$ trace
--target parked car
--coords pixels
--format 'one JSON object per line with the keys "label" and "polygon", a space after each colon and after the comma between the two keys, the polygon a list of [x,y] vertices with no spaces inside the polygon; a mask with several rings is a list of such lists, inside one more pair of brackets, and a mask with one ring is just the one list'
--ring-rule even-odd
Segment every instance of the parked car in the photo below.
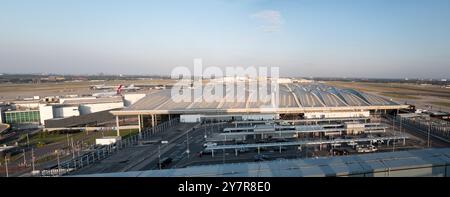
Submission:
{"label": "parked car", "polygon": [[376,152],[377,150],[377,148],[373,145],[360,145],[362,146],[357,146],[356,148],[357,152],[363,153],[370,152]]}
{"label": "parked car", "polygon": [[376,140],[375,144],[379,145],[384,144],[384,141],[382,140]]}
{"label": "parked car", "polygon": [[217,143],[212,142],[208,142],[204,144],[203,147],[205,148],[211,146],[217,146]]}
{"label": "parked car", "polygon": [[358,143],[354,142],[350,142],[346,144],[349,146],[350,146],[354,147],[358,145]]}

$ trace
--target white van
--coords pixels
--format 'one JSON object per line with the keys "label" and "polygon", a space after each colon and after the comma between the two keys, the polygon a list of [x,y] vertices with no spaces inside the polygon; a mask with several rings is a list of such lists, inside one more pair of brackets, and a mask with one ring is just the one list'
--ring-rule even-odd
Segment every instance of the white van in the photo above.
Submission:
{"label": "white van", "polygon": [[217,143],[209,142],[206,143],[202,146],[205,148],[211,146],[217,146]]}

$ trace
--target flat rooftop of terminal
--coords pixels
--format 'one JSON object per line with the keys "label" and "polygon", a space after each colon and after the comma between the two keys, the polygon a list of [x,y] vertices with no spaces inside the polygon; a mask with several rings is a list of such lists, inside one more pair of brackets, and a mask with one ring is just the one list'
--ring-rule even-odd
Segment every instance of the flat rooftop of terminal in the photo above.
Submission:
{"label": "flat rooftop of terminal", "polygon": [[[236,96],[236,90],[225,84],[223,96],[219,101],[210,102],[206,102],[205,99],[191,102],[177,102],[171,96],[171,90],[169,89],[150,94],[140,100],[134,104],[120,111],[112,112],[118,115],[132,115],[138,113],[165,114],[186,113],[218,113],[222,112],[235,113],[259,113],[270,108],[276,112],[268,110],[273,113],[294,112],[322,111],[326,110],[330,111],[351,110],[399,109],[408,107],[405,105],[401,105],[390,100],[377,96],[369,94],[352,89],[341,89],[323,84],[319,83],[289,83],[285,84],[279,84],[279,91],[278,107],[272,102],[261,102],[260,99],[253,99],[258,97],[258,92],[245,87],[245,94]],[[233,95],[236,99],[226,99],[225,95]],[[185,90],[193,92],[195,90],[186,88]],[[237,96],[245,98],[237,100]]]}
{"label": "flat rooftop of terminal", "polygon": [[123,102],[122,98],[117,96],[115,97],[104,97],[88,99],[82,99],[84,98],[70,100],[66,100],[61,104],[68,105],[72,105],[89,104],[106,103],[110,103]]}
{"label": "flat rooftop of terminal", "polygon": [[376,153],[356,155],[303,159],[277,160],[272,161],[239,163],[196,166],[184,168],[157,170],[111,173],[82,175],[80,176],[105,177],[274,177],[306,177],[315,176],[319,177],[328,176],[449,176],[450,174],[446,169],[450,164],[450,148],[444,148],[440,149],[428,149],[405,151]]}

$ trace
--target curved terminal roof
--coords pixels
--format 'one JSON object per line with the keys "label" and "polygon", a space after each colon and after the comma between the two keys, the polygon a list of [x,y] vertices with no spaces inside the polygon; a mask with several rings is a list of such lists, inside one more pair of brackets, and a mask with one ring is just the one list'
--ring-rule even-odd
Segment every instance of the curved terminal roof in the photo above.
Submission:
{"label": "curved terminal roof", "polygon": [[[148,95],[134,104],[120,111],[114,111],[115,114],[122,115],[137,113],[142,112],[158,114],[179,113],[217,113],[221,112],[238,113],[247,112],[245,113],[261,112],[268,109],[269,112],[276,113],[302,112],[309,111],[317,111],[370,110],[397,109],[406,108],[406,105],[400,105],[387,99],[352,89],[341,89],[331,86],[319,83],[295,83],[279,84],[277,90],[277,94],[263,94],[264,90],[254,88],[253,84],[245,83],[245,88],[239,89],[232,85],[226,84],[223,89],[222,95],[214,97],[207,96],[208,93],[204,93],[202,97],[195,99],[191,96],[189,101],[179,101],[181,96],[172,96],[171,89],[163,90]],[[198,89],[188,88],[182,88],[179,92],[194,95]],[[209,84],[202,87],[212,96],[215,91],[211,91],[214,85]]]}

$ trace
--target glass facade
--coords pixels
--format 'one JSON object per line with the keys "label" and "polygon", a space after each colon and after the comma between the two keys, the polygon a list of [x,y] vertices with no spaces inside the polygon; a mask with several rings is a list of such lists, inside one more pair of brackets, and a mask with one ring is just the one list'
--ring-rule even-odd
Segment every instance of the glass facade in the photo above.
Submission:
{"label": "glass facade", "polygon": [[5,112],[5,122],[9,124],[13,124],[30,123],[36,123],[40,122],[40,115],[38,110],[31,110],[29,111],[11,111]]}

